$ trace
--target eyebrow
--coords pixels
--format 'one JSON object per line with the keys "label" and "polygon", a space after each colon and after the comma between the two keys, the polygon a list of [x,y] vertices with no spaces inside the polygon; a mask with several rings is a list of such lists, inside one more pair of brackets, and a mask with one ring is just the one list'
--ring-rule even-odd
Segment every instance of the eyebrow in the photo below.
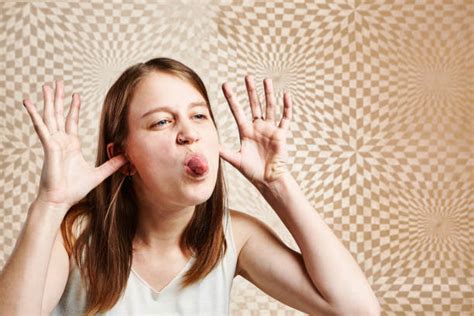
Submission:
{"label": "eyebrow", "polygon": [[[141,118],[145,118],[144,117],[156,112],[163,111],[170,111],[170,112],[174,109],[168,106],[160,106],[148,111],[147,112],[143,114]],[[197,101],[199,102],[193,102],[188,105],[188,109],[190,109],[194,107],[203,106],[207,107],[208,105],[207,103],[202,101]]]}

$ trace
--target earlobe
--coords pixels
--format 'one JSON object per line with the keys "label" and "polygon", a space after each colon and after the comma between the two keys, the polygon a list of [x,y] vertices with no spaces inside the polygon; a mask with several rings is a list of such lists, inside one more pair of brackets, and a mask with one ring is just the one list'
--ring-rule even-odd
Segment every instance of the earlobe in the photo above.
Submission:
{"label": "earlobe", "polygon": [[114,143],[109,143],[106,148],[108,157],[110,159],[115,156],[119,154],[123,154],[127,160],[127,162],[120,170],[121,173],[125,175],[133,175],[137,172],[136,171],[134,167],[129,158],[128,154],[117,148]]}
{"label": "earlobe", "polygon": [[136,170],[127,153],[125,152],[124,151],[124,156],[125,156],[128,162],[126,164],[126,170],[125,174],[129,176],[131,176],[135,174],[136,172]]}
{"label": "earlobe", "polygon": [[126,172],[123,173],[129,176],[131,176],[135,175],[136,171],[136,169],[134,168],[132,163],[130,162],[129,163],[128,161],[127,166]]}

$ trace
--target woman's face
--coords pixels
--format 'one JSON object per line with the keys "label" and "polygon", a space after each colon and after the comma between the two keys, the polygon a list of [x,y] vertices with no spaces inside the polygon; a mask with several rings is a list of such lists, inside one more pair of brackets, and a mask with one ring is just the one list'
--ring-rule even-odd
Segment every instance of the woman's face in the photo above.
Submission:
{"label": "woman's face", "polygon": [[[153,203],[159,203],[163,207],[173,207],[197,205],[207,200],[211,195],[216,184],[219,158],[219,144],[217,131],[213,123],[204,97],[190,84],[177,77],[165,73],[153,72],[148,75],[137,85],[130,104],[128,117],[129,133],[127,139],[126,152],[134,170],[133,181],[138,197]],[[184,161],[193,153],[200,154],[209,167],[205,176],[197,176],[187,172]]]}

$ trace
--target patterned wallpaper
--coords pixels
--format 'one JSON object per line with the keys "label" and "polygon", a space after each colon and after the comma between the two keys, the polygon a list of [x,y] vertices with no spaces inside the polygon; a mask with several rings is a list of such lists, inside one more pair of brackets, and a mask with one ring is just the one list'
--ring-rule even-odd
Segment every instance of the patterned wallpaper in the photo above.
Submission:
{"label": "patterned wallpaper", "polygon": [[[83,99],[79,129],[82,138],[84,155],[92,164],[95,160],[98,119],[105,92],[121,71],[132,64],[160,56],[174,57],[195,69],[207,86],[222,138],[226,142],[238,146],[237,127],[219,85],[227,81],[237,91],[240,104],[248,104],[243,76],[251,72],[258,81],[258,93],[263,101],[263,78],[271,76],[281,105],[283,90],[291,91],[294,107],[289,144],[292,173],[315,208],[351,252],[365,273],[382,306],[384,315],[416,314],[469,315],[473,311],[474,141],[473,114],[474,66],[474,5],[472,1],[299,1],[140,1],[123,3],[115,1],[51,2],[1,2],[0,7],[0,267],[4,264],[14,245],[30,203],[36,194],[43,158],[42,147],[21,101],[27,96],[42,107],[41,84],[64,79],[66,97],[77,91]],[[225,169],[232,207],[252,214],[270,224],[291,248],[297,247],[289,232],[263,198],[232,166],[226,164]],[[231,307],[233,315],[297,315],[301,313],[276,301],[239,276],[234,282]]]}

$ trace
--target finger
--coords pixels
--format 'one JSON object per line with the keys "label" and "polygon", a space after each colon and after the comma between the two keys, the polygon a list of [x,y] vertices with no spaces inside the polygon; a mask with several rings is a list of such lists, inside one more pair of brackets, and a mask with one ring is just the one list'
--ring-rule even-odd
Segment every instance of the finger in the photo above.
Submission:
{"label": "finger", "polygon": [[64,94],[63,87],[63,81],[56,81],[56,85],[54,103],[56,121],[58,130],[62,132],[66,131],[65,130],[64,124],[63,103]]}
{"label": "finger", "polygon": [[290,124],[292,117],[292,109],[293,107],[290,95],[290,93],[286,92],[285,92],[283,97],[284,103],[283,115],[279,124],[279,127],[285,130],[287,130]]}
{"label": "finger", "polygon": [[238,126],[240,138],[241,138],[248,134],[249,129],[250,131],[250,126],[245,117],[245,114],[243,110],[236,102],[235,97],[228,84],[224,83],[222,87],[223,92],[230,106],[231,111],[235,119]]}
{"label": "finger", "polygon": [[42,117],[40,115],[37,111],[35,106],[32,104],[30,100],[23,100],[23,104],[27,111],[33,123],[34,128],[36,132],[39,137],[41,142],[44,146],[49,138],[50,134],[48,128],[43,121]]}
{"label": "finger", "polygon": [[51,94],[51,88],[45,84],[44,86],[43,84],[43,96],[44,104],[43,119],[51,134],[57,131],[57,126],[56,119],[55,119],[53,106]]}
{"label": "finger", "polygon": [[80,112],[80,98],[79,94],[74,93],[72,96],[71,105],[69,109],[68,114],[66,118],[66,133],[74,135],[78,135],[79,110]]}
{"label": "finger", "polygon": [[127,160],[123,154],[119,154],[119,155],[113,157],[98,167],[96,168],[97,174],[96,182],[96,186],[102,182],[103,180],[107,178],[118,170],[127,162]]}
{"label": "finger", "polygon": [[249,75],[245,76],[245,81],[248,95],[251,108],[252,116],[253,118],[262,116],[262,113],[259,100],[256,91],[253,76]]}
{"label": "finger", "polygon": [[273,122],[275,121],[274,108],[276,107],[274,106],[275,102],[273,94],[273,87],[271,79],[266,78],[264,81],[265,96],[266,102],[266,115],[265,120],[269,120]]}

